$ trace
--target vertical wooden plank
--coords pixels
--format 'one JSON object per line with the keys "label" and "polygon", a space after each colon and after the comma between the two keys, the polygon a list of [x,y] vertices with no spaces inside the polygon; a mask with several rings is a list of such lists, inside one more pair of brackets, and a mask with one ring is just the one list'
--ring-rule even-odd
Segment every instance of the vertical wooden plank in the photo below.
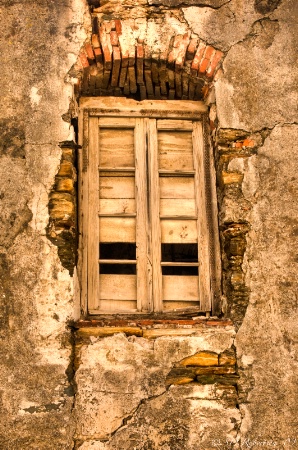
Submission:
{"label": "vertical wooden plank", "polygon": [[149,292],[148,271],[148,219],[147,196],[147,178],[146,155],[146,136],[145,119],[136,119],[135,130],[135,183],[136,187],[135,191],[136,195],[137,214],[136,221],[136,246],[137,268],[137,307],[138,311],[150,311],[152,307],[151,302],[151,297]]}
{"label": "vertical wooden plank", "polygon": [[207,185],[207,190],[210,197],[208,207],[210,203],[210,248],[211,270],[212,309],[212,314],[217,316],[220,312],[221,290],[221,275],[222,271],[221,266],[221,259],[219,234],[218,217],[217,195],[216,190],[216,176],[213,153],[212,152],[212,146],[210,140],[210,135],[207,123],[208,119],[203,121],[203,128],[205,152],[207,152],[208,164],[208,171],[210,176],[209,185]]}
{"label": "vertical wooden plank", "polygon": [[81,282],[81,313],[84,317],[88,312],[88,306],[87,302],[88,296],[87,276],[88,250],[87,242],[88,230],[88,177],[87,173],[88,151],[88,141],[89,119],[88,111],[84,109],[80,111],[79,120],[79,128],[80,132],[79,137],[79,144],[83,146],[79,154],[78,166],[78,208],[79,214],[78,218],[79,236],[80,236],[78,262],[80,282]]}
{"label": "vertical wooden plank", "polygon": [[99,135],[98,118],[94,117],[90,117],[89,122],[89,158],[87,175],[88,173],[88,189],[89,193],[88,202],[88,234],[87,238],[88,242],[88,308],[93,309],[99,309],[99,268],[98,264],[99,254],[99,230],[98,221],[99,199],[99,174],[98,170],[99,162]]}
{"label": "vertical wooden plank", "polygon": [[158,160],[158,151],[157,134],[156,119],[147,119],[148,147],[149,185],[149,193],[150,215],[149,215],[151,235],[151,254],[152,264],[153,286],[153,293],[154,311],[159,312],[163,310],[162,299],[162,283],[161,260],[161,239],[160,216],[160,202],[159,183]]}
{"label": "vertical wooden plank", "polygon": [[195,188],[197,205],[198,217],[197,226],[198,224],[198,241],[199,263],[199,289],[200,307],[202,311],[211,311],[210,267],[209,242],[209,231],[207,218],[206,201],[206,184],[205,177],[204,154],[204,145],[202,123],[200,122],[194,122],[193,135],[194,164],[195,170]]}

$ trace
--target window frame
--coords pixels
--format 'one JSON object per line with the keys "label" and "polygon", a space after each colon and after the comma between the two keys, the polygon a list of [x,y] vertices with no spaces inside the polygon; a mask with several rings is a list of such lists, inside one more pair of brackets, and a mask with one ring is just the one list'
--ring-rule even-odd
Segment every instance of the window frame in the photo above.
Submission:
{"label": "window frame", "polygon": [[[217,315],[220,310],[221,284],[221,268],[218,223],[216,183],[213,152],[210,143],[208,124],[208,110],[204,103],[198,101],[152,100],[137,101],[125,98],[107,97],[92,98],[84,97],[80,99],[79,122],[79,143],[82,147],[79,153],[78,164],[78,219],[79,237],[78,270],[80,289],[81,316],[96,318],[96,314],[88,312],[88,295],[90,291],[96,292],[98,288],[98,281],[92,275],[97,271],[92,266],[96,264],[98,271],[98,258],[88,258],[87,251],[93,240],[99,241],[97,233],[88,233],[90,223],[98,218],[98,212],[94,209],[87,206],[96,201],[96,189],[89,189],[89,183],[92,187],[91,180],[98,175],[98,164],[96,160],[98,153],[93,155],[97,137],[89,125],[100,117],[107,117],[114,118],[117,123],[117,117],[159,119],[178,119],[194,120],[201,124],[195,131],[198,135],[195,143],[200,147],[197,153],[199,157],[198,165],[202,182],[195,181],[199,194],[205,205],[205,214],[203,218],[207,232],[203,242],[197,244],[207,251],[209,262],[209,272],[207,281],[210,285],[210,299],[208,307],[204,310],[208,315],[211,309],[213,315]],[[156,312],[141,312],[121,313],[121,316],[173,316],[173,312],[161,311],[160,302]],[[156,181],[157,158],[155,156],[149,163],[150,182],[152,187]],[[143,132],[138,135],[137,139],[147,136],[148,146],[152,145],[149,136],[157,132],[155,126],[155,131],[151,128],[151,133]],[[152,217],[159,221],[159,213],[152,211]],[[153,279],[155,270],[161,270],[153,261]],[[184,316],[184,311],[179,311],[176,316]],[[116,312],[110,312],[109,317],[120,314]],[[148,126],[154,122],[147,120]],[[96,163],[89,166],[90,160]],[[142,181],[136,178],[136,184]],[[107,315],[99,312],[98,316]],[[146,145],[144,141],[140,145]]]}

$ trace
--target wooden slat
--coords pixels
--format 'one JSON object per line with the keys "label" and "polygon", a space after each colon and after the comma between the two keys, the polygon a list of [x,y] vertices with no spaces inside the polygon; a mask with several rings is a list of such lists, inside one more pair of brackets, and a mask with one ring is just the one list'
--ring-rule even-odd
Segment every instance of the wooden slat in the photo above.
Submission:
{"label": "wooden slat", "polygon": [[193,170],[192,133],[188,131],[158,131],[158,149],[159,169],[172,170]]}
{"label": "wooden slat", "polygon": [[127,213],[117,213],[115,214],[99,214],[99,217],[110,217],[108,218],[115,217],[122,217],[127,218],[132,217],[136,217],[136,213],[129,214]]}
{"label": "wooden slat", "polygon": [[163,307],[164,311],[171,311],[184,310],[187,308],[192,308],[192,309],[196,307],[198,308],[197,310],[198,312],[201,308],[200,307],[200,303],[198,300],[197,302],[193,301],[177,302],[179,301],[164,301],[163,303]]}
{"label": "wooden slat", "polygon": [[161,262],[161,266],[170,267],[198,267],[199,265],[199,263],[197,262]]}
{"label": "wooden slat", "polygon": [[163,216],[171,216],[181,214],[192,216],[196,215],[196,209],[195,200],[193,199],[176,199],[168,198],[166,199],[161,199],[160,202],[160,215]]}
{"label": "wooden slat", "polygon": [[192,121],[186,120],[180,120],[168,119],[164,120],[161,119],[157,120],[157,129],[160,130],[188,130],[192,131],[193,127]]}
{"label": "wooden slat", "polygon": [[161,263],[161,232],[159,215],[160,215],[159,207],[160,199],[159,184],[158,161],[157,133],[156,126],[156,119],[148,119],[147,123],[148,125],[148,147],[149,155],[148,159],[149,179],[150,222],[151,230],[151,246],[149,256],[152,262],[152,274],[153,280],[152,287],[154,307],[154,311],[158,312],[162,311],[162,277],[160,261]]}
{"label": "wooden slat", "polygon": [[134,128],[135,126],[135,120],[134,118],[110,117],[100,117],[99,120],[99,126],[103,128]]}
{"label": "wooden slat", "polygon": [[102,214],[122,214],[120,213],[132,214],[136,212],[136,206],[135,199],[129,199],[100,199],[99,202],[99,213]]}
{"label": "wooden slat", "polygon": [[[88,228],[84,232],[88,231],[88,307],[92,309],[98,307],[99,293],[99,273],[98,268],[99,246],[98,210],[99,192],[98,163],[98,118],[90,118],[89,123],[89,148],[88,181]],[[92,225],[92,229],[90,229],[91,223]]]}
{"label": "wooden slat", "polygon": [[99,182],[99,195],[101,199],[135,199],[135,177],[116,177],[100,177]]}
{"label": "wooden slat", "polygon": [[199,122],[194,123],[193,137],[194,159],[194,163],[196,172],[195,179],[195,188],[197,196],[198,222],[197,220],[198,245],[199,261],[199,280],[200,306],[202,311],[211,311],[211,305],[210,275],[209,242],[209,232],[207,219],[206,202],[205,168],[204,165],[204,144],[202,124]]}
{"label": "wooden slat", "polygon": [[191,176],[195,174],[195,171],[193,170],[167,170],[159,169],[159,173],[160,175],[177,177],[178,176],[184,177],[189,176]]}
{"label": "wooden slat", "polygon": [[[108,274],[99,274],[100,289],[99,290],[100,300],[115,300],[119,301],[124,300],[137,300],[137,292],[136,275],[130,275]],[[100,307],[102,308],[102,304]]]}
{"label": "wooden slat", "polygon": [[162,277],[162,281],[163,295],[162,293],[163,300],[182,301],[199,301],[199,291],[198,276],[184,276],[186,275],[178,276],[170,276],[166,275]]}
{"label": "wooden slat", "polygon": [[[211,247],[213,252],[213,260],[212,257],[212,252],[210,257],[211,275],[212,303],[212,315],[219,315],[221,311],[221,276],[222,278],[221,259],[218,218],[218,208],[216,186],[216,176],[214,159],[212,150],[212,145],[210,141],[210,133],[208,133],[209,137],[208,142],[209,143],[208,148],[204,151],[208,151],[208,155],[210,176],[210,192],[211,214],[211,222],[209,225]],[[205,130],[206,134],[209,130]]]}
{"label": "wooden slat", "polygon": [[100,307],[96,310],[91,310],[90,314],[103,314],[108,313],[106,314],[135,313],[137,312],[137,303],[136,299],[135,301],[129,300],[131,301],[121,300],[119,301],[111,299],[106,299],[108,300],[104,300],[100,301]]}
{"label": "wooden slat", "polygon": [[166,219],[171,220],[169,219],[178,220],[176,219],[183,220],[196,220],[197,218],[197,216],[190,216],[179,214],[175,215],[167,216],[160,215],[160,219]]}
{"label": "wooden slat", "polygon": [[99,171],[101,172],[101,176],[112,176],[110,173],[115,173],[114,177],[115,176],[119,175],[119,171],[121,174],[121,176],[130,176],[129,171],[132,175],[134,173],[135,167],[99,167]]}
{"label": "wooden slat", "polygon": [[197,220],[170,220],[164,219],[166,220],[161,220],[161,243],[196,243],[198,239],[197,234]]}
{"label": "wooden slat", "polygon": [[134,130],[132,129],[100,128],[100,132],[99,143],[100,150],[99,165],[102,167],[134,167]]}
{"label": "wooden slat", "polygon": [[193,335],[199,332],[197,328],[162,328],[160,329],[144,329],[143,332],[143,337],[147,339],[153,339],[158,338],[162,336],[186,336]]}
{"label": "wooden slat", "polygon": [[195,199],[195,188],[194,177],[160,177],[160,199]]}
{"label": "wooden slat", "polygon": [[148,311],[151,307],[151,294],[149,290],[148,274],[151,269],[148,265],[148,222],[147,199],[147,178],[146,155],[146,131],[144,119],[136,119],[135,138],[135,165],[136,169],[135,174],[137,214],[136,225],[136,241],[137,271],[137,290],[138,294],[137,299],[137,307],[138,311]]}
{"label": "wooden slat", "polygon": [[187,119],[199,119],[203,113],[208,112],[208,107],[201,101],[192,101],[182,102],[173,100],[149,101],[151,100],[136,101],[132,99],[117,97],[103,97],[99,98],[89,97],[80,97],[80,108],[92,108],[91,114],[98,115],[106,114],[111,117],[114,116],[118,117],[122,115],[124,117],[159,117],[163,118],[167,117],[176,119],[180,118]]}
{"label": "wooden slat", "polygon": [[88,312],[88,305],[87,300],[88,296],[87,287],[88,282],[87,277],[88,249],[87,245],[88,215],[88,181],[87,172],[83,170],[84,166],[83,161],[83,154],[87,149],[87,144],[89,121],[88,113],[81,110],[79,114],[79,145],[86,147],[78,150],[78,227],[79,237],[78,260],[78,279],[74,278],[76,281],[75,289],[80,291],[80,309],[85,316]]}
{"label": "wooden slat", "polygon": [[100,259],[99,262],[101,264],[136,264],[137,260],[118,259]]}
{"label": "wooden slat", "polygon": [[111,217],[113,218],[99,217],[99,241],[104,243],[123,242],[136,242],[136,218],[125,218]]}

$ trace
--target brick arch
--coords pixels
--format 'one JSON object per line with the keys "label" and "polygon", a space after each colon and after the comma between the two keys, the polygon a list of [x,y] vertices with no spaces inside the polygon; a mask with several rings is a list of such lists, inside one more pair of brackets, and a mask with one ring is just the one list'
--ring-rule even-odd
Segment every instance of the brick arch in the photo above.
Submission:
{"label": "brick arch", "polygon": [[170,20],[160,23],[144,19],[112,20],[100,20],[93,16],[93,31],[91,39],[86,43],[81,50],[73,71],[78,79],[76,87],[77,95],[100,96],[124,96],[134,98],[138,100],[149,99],[165,99],[202,100],[206,95],[213,80],[222,62],[223,53],[204,42],[190,32],[183,23],[178,25]]}

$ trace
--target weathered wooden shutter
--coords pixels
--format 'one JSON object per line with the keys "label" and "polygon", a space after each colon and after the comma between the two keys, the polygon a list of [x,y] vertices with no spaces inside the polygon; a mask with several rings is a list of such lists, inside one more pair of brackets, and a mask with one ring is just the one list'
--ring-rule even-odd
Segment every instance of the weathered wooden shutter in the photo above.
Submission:
{"label": "weathered wooden shutter", "polygon": [[92,112],[88,117],[88,127],[84,130],[88,137],[88,149],[84,173],[81,182],[83,198],[83,293],[88,299],[88,310],[89,314],[162,312],[188,310],[197,311],[210,311],[212,295],[211,285],[210,234],[210,225],[208,221],[206,192],[207,192],[204,158],[204,146],[201,119],[177,118],[162,118],[162,113],[155,113],[155,118],[143,111],[129,114],[126,110],[123,117],[110,112],[106,114]]}

